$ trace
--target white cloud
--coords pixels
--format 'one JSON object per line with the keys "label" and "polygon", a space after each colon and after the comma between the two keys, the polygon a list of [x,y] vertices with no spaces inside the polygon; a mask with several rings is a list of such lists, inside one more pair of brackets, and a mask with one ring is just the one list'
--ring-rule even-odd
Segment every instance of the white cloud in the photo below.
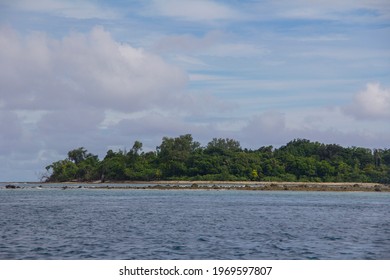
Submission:
{"label": "white cloud", "polygon": [[102,130],[102,133],[109,136],[107,143],[114,146],[126,148],[130,147],[132,141],[137,140],[143,142],[145,150],[155,150],[155,147],[161,143],[161,139],[165,136],[172,137],[176,137],[183,134],[192,134],[195,140],[203,142],[211,140],[212,137],[219,137],[221,134],[211,122],[202,123],[197,121],[193,122],[186,119],[186,117],[170,112],[152,112],[152,111],[146,114],[129,116],[109,125],[106,129]]}
{"label": "white cloud", "polygon": [[390,88],[382,88],[379,83],[368,83],[365,90],[355,95],[352,102],[348,106],[344,107],[344,112],[358,119],[372,119],[370,120],[379,119],[390,119]]}
{"label": "white cloud", "polygon": [[[167,63],[159,57],[129,45],[116,42],[104,29],[97,27],[87,34],[73,33],[59,40],[50,38],[45,33],[33,33],[26,36],[21,35],[10,28],[0,27],[0,131],[0,159],[3,164],[0,180],[20,177],[36,180],[35,170],[43,170],[45,165],[60,158],[69,150],[81,146],[85,146],[92,151],[104,151],[107,145],[113,141],[110,134],[101,129],[100,124],[105,121],[105,110],[118,111],[126,113],[137,112],[158,108],[162,110],[180,110],[182,104],[188,104],[188,97],[183,92],[188,79],[186,73],[177,67]],[[122,143],[126,144],[123,136]],[[9,169],[19,170],[14,172]],[[38,155],[50,155],[44,157]]]}
{"label": "white cloud", "polygon": [[237,38],[229,38],[229,35],[219,31],[213,31],[206,33],[203,37],[199,37],[187,34],[183,35],[175,35],[165,36],[156,43],[153,49],[159,52],[166,53],[182,53],[194,56],[194,55],[201,56],[228,57],[259,57],[269,53],[270,51],[259,45],[245,42],[237,42]]}
{"label": "white cloud", "polygon": [[262,20],[272,19],[303,20],[319,20],[343,22],[350,24],[353,23],[368,23],[387,22],[390,17],[390,7],[387,0],[345,0],[341,1],[319,0],[314,1],[310,0],[279,0],[277,1],[268,0],[248,5],[247,13],[251,15],[250,18],[255,19],[260,14]]}
{"label": "white cloud", "polygon": [[[185,92],[188,77],[183,70],[166,62],[160,57],[129,45],[116,42],[103,28],[97,27],[87,34],[73,33],[61,39],[53,39],[44,33],[34,33],[24,36],[9,28],[0,27],[0,128],[2,132],[0,136],[0,160],[11,169],[16,168],[31,180],[37,179],[31,170],[41,170],[48,164],[65,156],[67,151],[84,145],[89,151],[103,155],[109,145],[131,145],[131,139],[146,140],[151,148],[159,142],[164,135],[176,136],[182,133],[207,133],[213,131],[195,123],[187,123],[186,116],[201,115],[226,109],[226,105],[209,94],[201,92]],[[11,172],[6,168],[1,179],[17,177],[16,172]]]}
{"label": "white cloud", "polygon": [[182,20],[202,22],[208,22],[218,20],[225,20],[238,19],[242,17],[237,11],[232,8],[228,6],[214,1],[204,0],[189,0],[185,1],[179,0],[153,0],[152,3],[152,10],[158,14],[164,16],[176,18]]}
{"label": "white cloud", "polygon": [[49,110],[57,108],[82,107],[90,107],[131,111],[142,110],[149,107],[173,106],[174,101],[186,85],[187,77],[182,70],[165,62],[161,58],[126,44],[118,43],[111,38],[110,34],[100,27],[96,27],[88,34],[74,33],[60,40],[48,39],[45,34],[35,33],[25,38],[21,37],[13,31],[5,28],[0,29],[0,62],[0,81],[2,85],[0,100],[1,106],[16,109],[42,109]]}
{"label": "white cloud", "polygon": [[266,49],[262,47],[251,44],[245,43],[227,43],[223,44],[219,44],[215,46],[214,46],[208,51],[203,53],[204,55],[208,55],[220,57],[258,57],[258,58],[265,55],[269,53],[270,52]]}
{"label": "white cloud", "polygon": [[206,49],[214,45],[226,36],[222,32],[218,31],[212,31],[207,33],[202,37],[197,37],[189,34],[177,35],[173,35],[165,36],[162,38],[155,44],[154,49],[158,51],[167,52],[175,52],[179,51],[184,52],[196,52],[200,50]]}
{"label": "white cloud", "polygon": [[262,145],[274,145],[278,146],[286,143],[289,139],[289,130],[286,126],[286,117],[283,113],[276,111],[267,111],[263,113],[253,116],[242,129],[240,132],[242,138],[246,144],[255,147],[259,147]]}
{"label": "white cloud", "polygon": [[292,37],[291,40],[296,40],[306,42],[327,42],[342,41],[346,41],[350,39],[348,36],[341,34],[332,34],[328,35],[322,35],[306,36],[298,38]]}
{"label": "white cloud", "polygon": [[[372,148],[385,147],[390,138],[388,132],[384,130],[378,132],[376,129],[371,130],[361,126],[359,122],[347,118],[335,108],[333,112],[319,108],[317,114],[313,108],[312,112],[306,110],[302,112],[288,112],[284,113],[277,111],[267,111],[261,114],[254,115],[233,137],[242,141],[244,147],[248,147],[257,148],[264,145],[272,145],[276,147],[283,145],[292,140],[298,138],[302,138],[323,143],[338,144],[345,146],[359,146]],[[335,122],[343,123],[341,126],[335,126]]]}
{"label": "white cloud", "polygon": [[207,66],[209,66],[206,62],[196,57],[185,55],[178,54],[173,57],[174,62],[179,65],[180,65],[184,68],[195,70],[193,69],[206,69]]}
{"label": "white cloud", "polygon": [[12,0],[10,1],[6,1],[6,4],[14,8],[27,11],[52,14],[58,16],[79,19],[91,19],[95,18],[102,19],[113,19],[118,18],[118,13],[106,7],[103,8],[88,1],[60,0],[39,0],[35,1],[23,0]]}

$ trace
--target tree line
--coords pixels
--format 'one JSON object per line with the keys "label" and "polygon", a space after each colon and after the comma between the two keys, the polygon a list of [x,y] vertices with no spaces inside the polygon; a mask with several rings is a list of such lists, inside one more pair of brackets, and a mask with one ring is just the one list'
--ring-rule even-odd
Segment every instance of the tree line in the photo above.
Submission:
{"label": "tree line", "polygon": [[390,149],[371,149],[360,147],[345,147],[335,144],[325,144],[304,139],[295,139],[280,147],[264,146],[257,149],[243,149],[237,140],[226,138],[214,138],[204,147],[189,134],[173,138],[164,137],[161,144],[153,151],[143,152],[141,141],[135,141],[130,151],[121,150],[117,151],[109,150],[102,160],[90,153],[83,147],[69,151],[66,159],[54,162],[46,167],[47,172],[46,181],[51,182],[74,181],[118,181],[131,180],[138,181],[161,180],[179,180],[268,181],[336,182],[365,182],[390,183]]}

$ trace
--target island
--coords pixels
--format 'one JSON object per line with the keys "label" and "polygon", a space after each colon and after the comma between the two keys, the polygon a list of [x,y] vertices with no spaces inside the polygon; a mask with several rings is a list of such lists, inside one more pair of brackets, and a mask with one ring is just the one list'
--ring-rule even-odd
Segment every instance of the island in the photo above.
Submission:
{"label": "island", "polygon": [[213,186],[223,188],[230,184],[229,189],[318,190],[359,190],[386,191],[390,182],[390,150],[385,148],[375,149],[360,147],[344,147],[337,144],[327,144],[310,141],[306,139],[295,139],[280,147],[262,146],[256,149],[242,148],[237,140],[226,138],[214,138],[204,147],[189,134],[185,134],[175,138],[163,137],[161,144],[151,151],[143,151],[141,141],[135,141],[131,149],[114,151],[109,149],[103,159],[90,153],[83,147],[77,148],[68,152],[67,158],[54,162],[46,167],[47,172],[42,179],[46,182],[98,182],[102,183],[111,182],[162,182],[150,184],[154,188],[168,188],[162,186],[169,185],[172,189],[177,181],[179,187],[203,188]]}

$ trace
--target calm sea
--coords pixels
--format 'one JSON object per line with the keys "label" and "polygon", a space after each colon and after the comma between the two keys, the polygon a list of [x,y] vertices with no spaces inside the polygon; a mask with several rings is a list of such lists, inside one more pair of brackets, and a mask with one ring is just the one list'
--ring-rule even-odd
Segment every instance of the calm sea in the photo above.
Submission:
{"label": "calm sea", "polygon": [[11,190],[0,188],[0,259],[224,259],[390,259],[390,193],[293,192],[284,192],[189,190],[144,190],[38,189],[32,188]]}

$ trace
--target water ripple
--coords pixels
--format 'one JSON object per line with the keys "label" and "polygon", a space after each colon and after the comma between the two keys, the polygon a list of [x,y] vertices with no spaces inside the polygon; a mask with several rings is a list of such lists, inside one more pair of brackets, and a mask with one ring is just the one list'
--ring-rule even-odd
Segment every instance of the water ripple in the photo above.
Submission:
{"label": "water ripple", "polygon": [[254,192],[180,191],[121,190],[42,190],[38,191],[25,189],[14,192],[3,191],[0,197],[0,259],[390,259],[390,217],[388,209],[390,193],[342,193]]}

